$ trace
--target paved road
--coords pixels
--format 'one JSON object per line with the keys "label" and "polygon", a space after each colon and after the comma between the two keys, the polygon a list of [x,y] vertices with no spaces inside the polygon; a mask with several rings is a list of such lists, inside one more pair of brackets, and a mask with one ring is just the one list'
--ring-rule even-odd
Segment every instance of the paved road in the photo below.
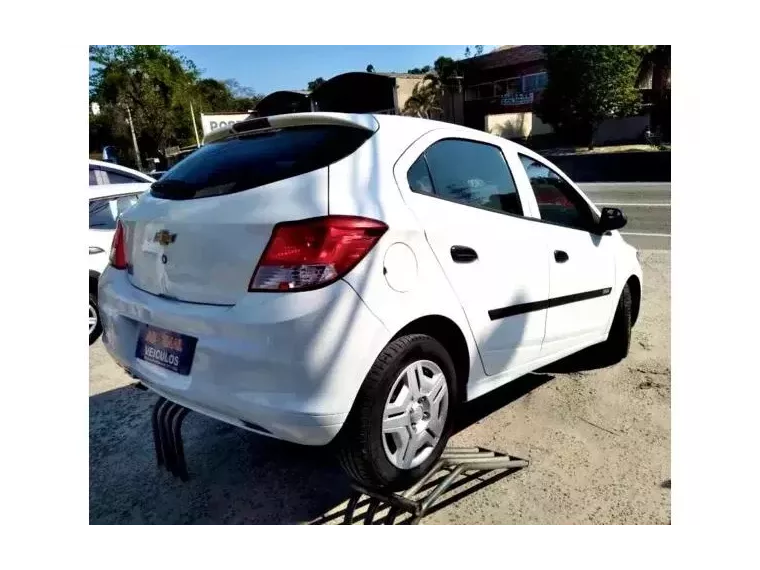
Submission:
{"label": "paved road", "polygon": [[623,210],[629,220],[622,232],[626,240],[639,249],[658,250],[669,250],[671,229],[670,183],[599,183],[580,185],[589,198],[598,206],[615,206]]}

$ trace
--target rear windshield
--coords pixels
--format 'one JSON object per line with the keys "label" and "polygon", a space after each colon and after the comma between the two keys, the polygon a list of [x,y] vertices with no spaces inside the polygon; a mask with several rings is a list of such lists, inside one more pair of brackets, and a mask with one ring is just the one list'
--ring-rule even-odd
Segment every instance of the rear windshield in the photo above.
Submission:
{"label": "rear windshield", "polygon": [[319,126],[297,127],[278,130],[216,142],[202,147],[171,169],[151,186],[151,194],[159,198],[176,199],[189,199],[223,195],[246,190],[323,168],[351,154],[363,144],[373,133],[364,129],[344,126],[321,125]]}

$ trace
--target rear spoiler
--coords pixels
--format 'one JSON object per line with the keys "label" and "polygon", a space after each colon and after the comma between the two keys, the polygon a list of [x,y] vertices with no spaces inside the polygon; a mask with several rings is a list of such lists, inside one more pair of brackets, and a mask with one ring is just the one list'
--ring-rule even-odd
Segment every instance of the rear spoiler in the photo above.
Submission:
{"label": "rear spoiler", "polygon": [[370,114],[354,114],[319,112],[306,112],[304,113],[293,113],[260,118],[250,118],[227,127],[217,129],[204,136],[203,145],[224,140],[238,135],[267,130],[301,126],[324,125],[331,125],[361,128],[375,133],[379,127],[377,120]]}

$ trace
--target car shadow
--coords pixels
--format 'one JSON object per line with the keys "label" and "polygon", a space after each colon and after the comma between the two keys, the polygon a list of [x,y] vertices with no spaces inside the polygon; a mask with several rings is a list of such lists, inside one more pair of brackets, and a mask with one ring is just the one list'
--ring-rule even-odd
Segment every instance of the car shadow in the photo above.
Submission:
{"label": "car shadow", "polygon": [[90,397],[90,524],[289,524],[311,520],[348,497],[349,481],[331,456],[319,448],[299,446],[264,437],[195,413],[188,414],[182,430],[190,480],[184,483],[157,466],[152,439],[151,412],[157,397],[150,392],[125,387]]}
{"label": "car shadow", "polygon": [[[335,509],[346,502],[352,493],[349,481],[328,449],[295,445],[261,436],[192,412],[183,424],[183,438],[190,480],[184,483],[156,465],[151,428],[151,410],[157,398],[152,392],[137,390],[132,384],[90,397],[90,524],[296,524],[336,519]],[[455,430],[460,431],[508,405],[549,380],[552,376],[529,374],[463,406]],[[458,480],[431,511],[435,512],[511,474],[511,470],[485,476],[481,473],[469,474]]]}
{"label": "car shadow", "polygon": [[547,373],[576,373],[596,370],[609,367],[618,363],[606,352],[604,352],[598,345],[589,347],[537,370],[538,374]]}

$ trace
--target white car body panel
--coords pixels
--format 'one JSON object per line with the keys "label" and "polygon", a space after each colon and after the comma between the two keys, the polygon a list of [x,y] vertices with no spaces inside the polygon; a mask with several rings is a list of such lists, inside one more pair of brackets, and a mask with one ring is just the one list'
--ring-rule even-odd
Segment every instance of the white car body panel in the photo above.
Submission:
{"label": "white car body panel", "polygon": [[[470,355],[466,398],[473,399],[515,378],[606,338],[622,288],[631,275],[642,278],[635,252],[615,231],[600,237],[541,221],[532,189],[516,153],[538,156],[502,138],[442,123],[396,117],[311,113],[270,117],[271,126],[284,127],[302,124],[354,124],[377,132],[355,152],[325,168],[257,188],[214,198],[171,200],[146,196],[123,216],[131,272],[110,268],[101,276],[99,293],[104,343],[109,353],[148,387],[171,400],[211,416],[266,435],[310,445],[324,445],[338,433],[371,366],[387,343],[410,323],[428,316],[444,317],[459,327]],[[275,223],[328,215],[362,216],[384,221],[389,229],[372,249],[343,279],[320,289],[297,292],[248,292],[247,286]],[[405,177],[409,166],[434,141],[448,136],[476,140],[499,146],[512,172],[524,210],[524,218],[492,212],[412,192]],[[198,338],[191,372],[185,377],[135,357],[138,328],[146,324]],[[610,287],[610,293],[591,300],[525,312],[513,317],[490,319],[489,310]],[[474,263],[454,264],[449,253],[452,244],[473,247],[480,258]],[[154,236],[163,229],[178,235],[167,247],[154,242]],[[553,260],[554,249],[566,250],[570,260],[562,266]],[[214,133],[212,142],[235,132],[234,128]]]}
{"label": "white car body panel", "polygon": [[[396,164],[395,175],[404,199],[420,221],[429,243],[464,309],[469,323],[477,342],[485,370],[488,375],[498,374],[538,357],[544,335],[546,309],[497,320],[489,318],[489,310],[518,304],[545,301],[549,294],[549,266],[541,227],[524,218],[473,207],[464,207],[456,202],[412,192],[407,183],[407,171],[424,150],[438,140],[462,137],[461,129],[442,129],[431,132],[414,143]],[[476,251],[479,259],[470,263],[455,263],[450,253],[453,246],[466,246]],[[467,133],[468,139],[494,144],[491,136]],[[520,267],[519,274],[514,271],[514,267]],[[518,187],[521,196],[525,190]]]}
{"label": "white car body panel", "polygon": [[[154,178],[137,170],[113,163],[91,159],[89,159],[89,165],[98,169],[110,170],[136,179],[135,183],[144,182],[149,184],[155,182]],[[118,186],[122,184],[111,184],[99,181],[98,186]]]}
{"label": "white car body panel", "polygon": [[[100,311],[104,329],[103,342],[109,353],[153,390],[188,407],[266,435],[244,422],[261,426],[278,438],[313,445],[329,443],[342,425],[356,395],[355,369],[369,369],[376,356],[366,347],[383,345],[390,334],[347,283],[339,281],[328,287],[297,293],[248,294],[233,307],[226,307],[187,303],[161,298],[140,290],[129,283],[126,273],[109,267],[101,277],[99,287]],[[188,376],[182,376],[135,357],[139,322],[198,338],[192,370]],[[355,327],[357,341],[349,343],[342,340],[350,327]]]}

